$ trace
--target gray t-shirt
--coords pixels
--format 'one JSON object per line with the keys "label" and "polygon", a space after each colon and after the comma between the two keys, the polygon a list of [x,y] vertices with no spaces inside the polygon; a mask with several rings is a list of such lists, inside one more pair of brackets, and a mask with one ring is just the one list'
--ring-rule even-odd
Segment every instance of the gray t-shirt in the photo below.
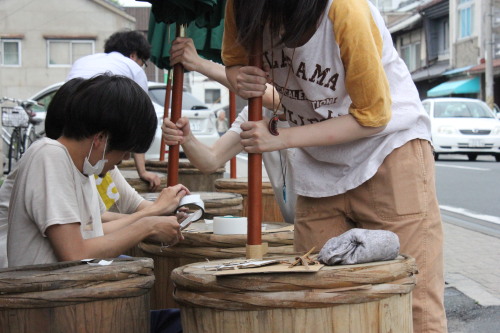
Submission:
{"label": "gray t-shirt", "polygon": [[9,204],[7,250],[9,267],[57,262],[57,258],[45,233],[48,227],[57,224],[79,223],[83,239],[87,239],[104,235],[101,220],[101,210],[95,185],[94,178],[83,175],[75,166],[66,148],[57,141],[45,137],[35,142],[27,151],[20,161],[18,166],[16,179],[13,185]]}

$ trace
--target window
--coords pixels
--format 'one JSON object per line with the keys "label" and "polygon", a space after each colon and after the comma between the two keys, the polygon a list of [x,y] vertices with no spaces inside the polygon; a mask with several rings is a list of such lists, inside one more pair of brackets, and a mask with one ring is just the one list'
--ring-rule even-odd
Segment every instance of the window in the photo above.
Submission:
{"label": "window", "polygon": [[472,0],[458,0],[458,38],[466,38],[472,36],[473,32],[474,19],[474,4]]}
{"label": "window", "polygon": [[1,50],[0,48],[1,57],[0,61],[2,66],[21,66],[21,40],[11,40],[5,39],[1,41]]}
{"label": "window", "polygon": [[48,64],[49,67],[68,67],[72,65],[74,61],[81,57],[94,53],[95,46],[95,42],[92,40],[47,40]]}
{"label": "window", "polygon": [[221,90],[219,89],[206,89],[205,92],[205,103],[208,104],[216,103],[220,103],[221,94]]}
{"label": "window", "polygon": [[416,31],[406,35],[402,37],[401,42],[402,45],[400,51],[401,57],[407,66],[411,73],[421,67],[421,51],[420,32]]}
{"label": "window", "polygon": [[449,22],[447,18],[442,20],[438,23],[438,54],[440,55],[444,55],[448,54],[449,50]]}

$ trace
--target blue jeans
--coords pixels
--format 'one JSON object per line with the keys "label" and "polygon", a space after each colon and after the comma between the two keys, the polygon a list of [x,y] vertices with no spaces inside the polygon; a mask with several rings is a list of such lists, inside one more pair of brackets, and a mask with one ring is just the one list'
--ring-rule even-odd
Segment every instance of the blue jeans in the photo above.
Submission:
{"label": "blue jeans", "polygon": [[160,310],[150,310],[150,333],[182,333],[182,329],[179,309],[164,309]]}

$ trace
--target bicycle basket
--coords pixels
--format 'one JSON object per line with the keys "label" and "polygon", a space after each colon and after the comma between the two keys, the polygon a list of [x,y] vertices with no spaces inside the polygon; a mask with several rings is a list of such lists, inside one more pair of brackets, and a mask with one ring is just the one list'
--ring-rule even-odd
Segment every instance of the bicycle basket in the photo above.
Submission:
{"label": "bicycle basket", "polygon": [[21,106],[16,106],[12,107],[2,107],[2,125],[5,127],[27,127],[29,123],[29,117]]}

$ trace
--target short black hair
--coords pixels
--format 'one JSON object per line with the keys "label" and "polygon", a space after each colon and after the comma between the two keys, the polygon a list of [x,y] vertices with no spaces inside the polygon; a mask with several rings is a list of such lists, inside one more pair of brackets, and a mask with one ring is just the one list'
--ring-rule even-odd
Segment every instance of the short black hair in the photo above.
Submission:
{"label": "short black hair", "polygon": [[74,78],[61,86],[53,97],[48,106],[44,123],[45,125],[45,133],[47,137],[56,140],[62,135],[65,119],[65,115],[67,104],[69,100],[75,92],[77,88],[84,80],[83,78]]}
{"label": "short black hair", "polygon": [[150,58],[151,54],[151,46],[143,33],[139,31],[127,30],[124,30],[113,33],[106,41],[104,47],[104,53],[118,52],[127,57],[131,57],[131,54],[135,52],[138,58],[144,61],[146,61]]}
{"label": "short black hair", "polygon": [[62,135],[68,138],[79,140],[84,139],[101,132],[108,134],[108,151],[115,150],[137,153],[145,153],[149,148],[154,138],[158,122],[154,107],[147,93],[136,83],[132,80],[123,76],[103,74],[84,81],[76,89],[72,98],[68,101],[66,111],[64,115],[65,120]]}

